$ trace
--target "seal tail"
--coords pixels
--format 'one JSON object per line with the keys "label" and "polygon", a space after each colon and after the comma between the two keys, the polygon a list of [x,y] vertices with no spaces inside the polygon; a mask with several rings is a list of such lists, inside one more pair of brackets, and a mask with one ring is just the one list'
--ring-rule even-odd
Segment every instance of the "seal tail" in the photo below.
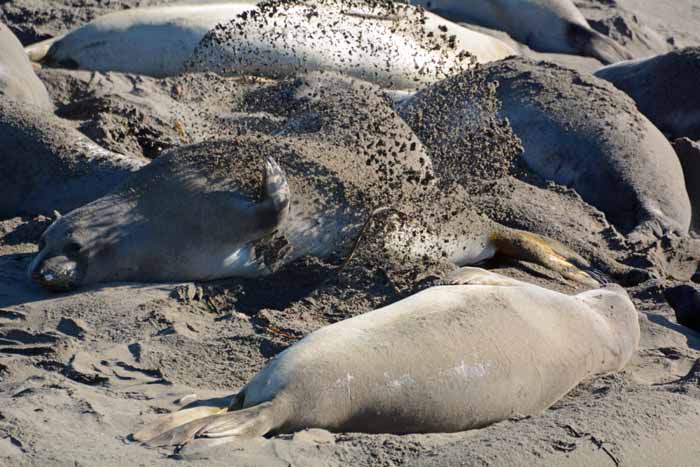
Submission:
{"label": "seal tail", "polygon": [[568,30],[569,39],[576,49],[581,51],[586,55],[596,58],[606,65],[626,60],[630,60],[634,58],[632,54],[627,49],[610,38],[586,26],[574,23],[570,23]]}
{"label": "seal tail", "polygon": [[132,438],[150,447],[177,446],[181,449],[185,446],[192,445],[189,449],[195,448],[200,449],[240,439],[262,436],[278,426],[276,414],[279,413],[278,404],[275,400],[263,403],[241,410],[234,410],[235,399],[231,407],[225,408],[218,406],[196,407],[179,411],[165,416],[132,435]]}
{"label": "seal tail", "polygon": [[25,47],[25,52],[29,58],[33,62],[40,63],[46,61],[52,46],[64,36],[62,35],[55,37],[38,42]]}
{"label": "seal tail", "polygon": [[499,229],[491,234],[490,240],[496,250],[496,254],[542,265],[560,274],[565,278],[589,285],[598,286],[600,281],[604,283],[610,282],[604,273],[593,268],[587,261],[558,242],[533,233],[512,229]]}

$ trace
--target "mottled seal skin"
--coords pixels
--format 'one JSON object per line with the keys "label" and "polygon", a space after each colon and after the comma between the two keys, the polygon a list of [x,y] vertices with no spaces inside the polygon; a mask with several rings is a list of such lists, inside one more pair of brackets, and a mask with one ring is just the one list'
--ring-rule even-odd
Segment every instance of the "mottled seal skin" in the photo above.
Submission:
{"label": "mottled seal skin", "polygon": [[133,172],[149,162],[145,159],[127,157],[103,149],[53,114],[34,107],[3,99],[0,103],[0,155],[2,166],[0,173],[0,218],[9,218],[21,215],[51,214],[55,210],[65,213],[98,198],[108,192]]}
{"label": "mottled seal skin", "polygon": [[229,408],[197,407],[165,416],[132,435],[150,446],[185,445],[183,453],[230,441],[275,433],[287,433],[313,427],[340,432],[397,433],[453,432],[483,427],[513,416],[534,415],[543,412],[585,378],[622,369],[637,350],[640,336],[637,312],[625,291],[616,285],[569,296],[476,268],[465,268],[454,281],[462,285],[433,287],[385,307],[317,330],[272,359],[234,398]]}
{"label": "mottled seal skin", "polygon": [[183,66],[205,34],[218,23],[228,21],[243,12],[255,8],[255,2],[234,2],[212,4],[168,6],[137,8],[107,14],[54,40],[46,41],[27,47],[27,53],[32,59],[53,66],[100,71],[114,71],[162,77],[177,75],[183,71]]}
{"label": "mottled seal skin", "polygon": [[644,59],[623,62],[601,68],[594,73],[597,77],[607,80],[630,96],[636,103],[640,111],[663,132],[671,138],[687,137],[694,140],[700,140],[700,93],[698,89],[700,70],[700,47],[691,47]]}
{"label": "mottled seal skin", "polygon": [[18,102],[31,104],[44,111],[53,111],[53,105],[44,85],[36,75],[29,60],[24,52],[22,45],[5,24],[0,23],[0,96],[7,99],[12,99]]}
{"label": "mottled seal skin", "polygon": [[274,0],[260,3],[257,8],[213,29],[197,47],[187,65],[189,71],[211,71],[225,75],[250,75],[280,78],[317,70],[341,72],[392,89],[414,89],[420,85],[433,82],[465,69],[471,64],[470,54],[479,62],[486,62],[517,54],[514,50],[499,40],[462,27],[416,8],[383,0],[363,1],[359,0]]}
{"label": "mottled seal skin", "polygon": [[385,228],[379,249],[404,261],[419,258],[444,259],[457,265],[474,264],[502,251],[507,255],[543,264],[571,279],[595,285],[595,281],[579,268],[587,268],[584,260],[542,237],[500,226],[463,207],[466,196],[443,196],[436,187],[432,164],[418,138],[392,108],[379,87],[345,77],[320,73],[262,88],[247,95],[251,112],[275,111],[283,122],[270,135],[252,132],[234,138],[202,143],[169,151],[139,171],[111,193],[58,219],[42,234],[39,253],[28,269],[33,280],[49,289],[63,290],[97,282],[203,280],[232,276],[261,276],[303,256],[346,258],[368,221],[376,218]]}
{"label": "mottled seal skin", "polygon": [[536,50],[544,52],[564,53],[591,56],[606,64],[633,58],[631,54],[621,45],[592,29],[577,7],[569,0],[414,0],[410,3],[422,6],[429,10],[454,21],[463,21],[494,29],[505,31],[516,40]]}
{"label": "mottled seal skin", "polygon": [[[659,235],[671,231],[686,235],[690,224],[691,210],[680,163],[670,144],[657,128],[639,112],[628,97],[608,83],[552,64],[535,62],[518,57],[482,66],[488,81],[498,82],[497,95],[502,104],[498,116],[507,119],[517,136],[522,140],[524,151],[521,157],[530,169],[546,179],[574,188],[585,201],[603,211],[611,222],[623,232],[637,238],[653,233]],[[456,102],[444,108],[458,129],[474,110],[467,102]],[[402,113],[430,105],[431,88],[403,102]],[[438,84],[434,88],[449,85],[449,80]]]}

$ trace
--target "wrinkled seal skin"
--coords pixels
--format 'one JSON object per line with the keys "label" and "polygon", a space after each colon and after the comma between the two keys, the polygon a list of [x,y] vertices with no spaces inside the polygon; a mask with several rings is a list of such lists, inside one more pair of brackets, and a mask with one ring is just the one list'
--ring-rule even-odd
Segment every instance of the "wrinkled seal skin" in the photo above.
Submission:
{"label": "wrinkled seal skin", "polygon": [[[635,237],[651,234],[659,235],[671,231],[686,236],[690,224],[691,210],[682,170],[674,150],[660,131],[639,112],[629,98],[606,82],[551,64],[512,57],[500,62],[485,65],[480,72],[485,73],[489,81],[498,82],[497,95],[501,102],[500,117],[507,118],[516,135],[522,140],[524,151],[521,157],[531,170],[544,178],[574,188],[585,201],[603,211],[611,222],[622,231]],[[403,112],[430,105],[431,88],[403,102]],[[445,108],[444,112],[452,113],[455,125],[468,120],[463,117],[473,110],[467,102],[455,102],[451,108]],[[446,81],[433,87],[447,86]]]}
{"label": "wrinkled seal skin", "polygon": [[148,160],[142,158],[128,157],[105,150],[51,113],[10,100],[0,101],[0,155],[2,166],[0,173],[0,218],[9,218],[21,215],[51,214],[55,210],[65,213],[102,196],[119,184],[131,173],[147,164]]}
{"label": "wrinkled seal skin", "polygon": [[538,51],[581,55],[594,57],[606,64],[631,59],[632,55],[621,45],[592,29],[577,7],[569,0],[414,0],[410,3],[422,6],[429,10],[454,21],[462,21],[506,32],[516,40]]}
{"label": "wrinkled seal skin", "polygon": [[205,34],[218,23],[228,21],[243,12],[255,8],[255,2],[233,2],[225,3],[137,8],[107,14],[70,32],[54,41],[39,43],[26,49],[33,61],[44,61],[47,65],[98,71],[114,71],[162,77],[177,75],[183,71],[183,66]]}
{"label": "wrinkled seal skin", "polygon": [[53,105],[45,87],[33,71],[32,66],[23,49],[22,45],[5,24],[0,23],[0,96],[24,103],[31,104],[42,110],[49,112],[53,111]]}
{"label": "wrinkled seal skin", "polygon": [[227,412],[200,419],[204,408],[188,409],[164,417],[133,435],[150,446],[177,445],[194,450],[228,441],[275,432],[292,432],[312,427],[342,432],[397,433],[451,432],[483,427],[516,415],[534,415],[544,411],[585,378],[622,369],[638,348],[640,334],[637,313],[625,290],[615,285],[569,296],[476,268],[464,268],[454,280],[458,285],[434,287],[377,310],[317,330],[278,355],[239,392]]}
{"label": "wrinkled seal skin", "polygon": [[632,98],[641,112],[671,139],[685,137],[695,140],[700,140],[700,93],[698,89],[700,72],[700,48],[692,47],[645,59],[623,62],[601,68],[594,73],[597,77],[607,80]]}

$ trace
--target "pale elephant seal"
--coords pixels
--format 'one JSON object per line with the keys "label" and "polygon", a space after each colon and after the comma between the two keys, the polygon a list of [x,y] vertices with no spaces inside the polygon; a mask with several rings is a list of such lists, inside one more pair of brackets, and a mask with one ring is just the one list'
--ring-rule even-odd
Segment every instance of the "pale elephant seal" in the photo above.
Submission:
{"label": "pale elephant seal", "polygon": [[[483,66],[481,71],[489,82],[498,82],[497,95],[502,104],[498,116],[508,120],[524,147],[522,158],[530,169],[544,178],[574,188],[585,201],[603,211],[611,222],[626,234],[642,235],[672,231],[686,235],[690,224],[691,210],[681,167],[672,147],[656,127],[643,116],[628,97],[608,83],[552,64],[514,58]],[[462,99],[434,99],[459,84],[460,80],[469,80],[468,74],[446,80],[422,91],[402,103],[401,115],[408,120],[429,128],[435,125],[428,116],[432,115],[444,126],[453,126],[442,130],[448,144],[452,134],[458,136],[464,125],[478,109]],[[420,119],[411,118],[416,114],[421,115]]]}
{"label": "pale elephant seal", "polygon": [[454,21],[461,21],[499,30],[505,31],[515,39],[537,51],[574,54],[594,57],[606,64],[612,63],[633,58],[631,54],[621,45],[592,29],[585,18],[571,0],[412,0],[411,3],[422,6],[429,10]]}
{"label": "pale elephant seal", "polygon": [[252,75],[278,78],[316,70],[341,72],[392,89],[418,88],[421,84],[434,82],[467,68],[471,63],[470,56],[483,63],[517,54],[514,50],[499,40],[462,27],[413,7],[384,0],[325,0],[315,1],[293,0],[260,2],[257,8],[213,29],[199,44],[187,66],[189,71],[211,71],[225,75]]}
{"label": "pale elephant seal", "polygon": [[53,114],[22,103],[7,100],[0,102],[0,163],[2,167],[0,174],[0,218],[9,218],[21,215],[50,214],[55,210],[66,212],[85,204],[102,196],[122,181],[130,174],[148,163],[148,159],[127,157],[103,149]]}
{"label": "pale elephant seal", "polygon": [[236,440],[276,433],[287,433],[314,427],[339,432],[396,433],[452,432],[484,427],[513,416],[536,415],[548,408],[585,378],[622,369],[638,349],[640,334],[637,312],[623,288],[615,285],[570,296],[476,268],[466,268],[454,285],[430,288],[393,304],[320,329],[279,354],[236,395],[228,408],[205,406],[186,409],[161,418],[134,434],[133,438],[152,446],[177,445],[194,450]]}
{"label": "pale elephant seal", "polygon": [[231,276],[258,276],[270,273],[302,256],[346,258],[367,222],[377,212],[399,211],[406,216],[385,215],[387,232],[381,238],[388,253],[403,258],[442,258],[457,265],[473,264],[499,253],[544,264],[572,279],[595,284],[594,280],[578,268],[587,268],[585,262],[555,243],[531,234],[502,227],[466,209],[461,196],[443,197],[435,185],[431,162],[416,136],[392,109],[379,88],[345,77],[332,77],[322,73],[264,88],[247,97],[251,108],[274,110],[287,117],[271,136],[253,132],[232,139],[198,144],[165,153],[108,195],[70,213],[53,223],[42,236],[39,253],[29,267],[29,275],[38,283],[51,289],[69,289],[96,282],[127,281],[205,280]]}
{"label": "pale elephant seal", "polygon": [[640,111],[662,131],[672,139],[686,137],[695,140],[700,140],[700,93],[698,89],[700,72],[700,48],[694,47],[671,52],[646,59],[623,62],[602,68],[594,73],[598,77],[607,80],[630,96],[636,103]]}
{"label": "pale elephant seal", "polygon": [[4,23],[0,23],[0,97],[13,99],[19,102],[32,104],[38,108],[47,111],[53,111],[53,105],[44,85],[35,74],[31,64],[24,51],[19,41]]}
{"label": "pale elephant seal", "polygon": [[165,6],[131,9],[107,14],[56,39],[42,42],[26,48],[27,53],[34,61],[42,61],[48,65],[99,71],[116,71],[161,77],[177,75],[183,71],[183,66],[197,45],[209,30],[219,23],[228,21],[240,14],[255,7],[255,1],[247,2],[226,2],[212,4]]}

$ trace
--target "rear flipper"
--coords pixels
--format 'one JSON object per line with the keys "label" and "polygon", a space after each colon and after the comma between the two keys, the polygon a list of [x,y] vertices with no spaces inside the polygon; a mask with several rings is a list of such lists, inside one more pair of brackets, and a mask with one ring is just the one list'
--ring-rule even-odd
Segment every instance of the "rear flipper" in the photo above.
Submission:
{"label": "rear flipper", "polygon": [[634,58],[632,54],[627,49],[610,38],[596,31],[576,23],[570,23],[568,30],[568,37],[569,41],[574,48],[580,51],[584,54],[596,58],[605,64],[610,64],[626,60],[630,60]]}
{"label": "rear flipper", "polygon": [[595,270],[587,261],[558,242],[529,232],[506,228],[497,230],[491,234],[490,240],[496,250],[496,254],[516,259],[540,264],[560,274],[564,277],[571,280],[589,285],[597,286],[601,283],[611,282],[603,272]]}
{"label": "rear flipper", "polygon": [[226,409],[219,406],[196,407],[179,411],[165,416],[132,435],[135,440],[140,441],[150,447],[173,446],[182,446],[194,443],[198,448],[209,447],[238,439],[262,436],[277,427],[276,420],[280,417],[275,417],[275,401],[266,402],[241,410],[234,410],[240,403],[242,399],[238,398]]}

